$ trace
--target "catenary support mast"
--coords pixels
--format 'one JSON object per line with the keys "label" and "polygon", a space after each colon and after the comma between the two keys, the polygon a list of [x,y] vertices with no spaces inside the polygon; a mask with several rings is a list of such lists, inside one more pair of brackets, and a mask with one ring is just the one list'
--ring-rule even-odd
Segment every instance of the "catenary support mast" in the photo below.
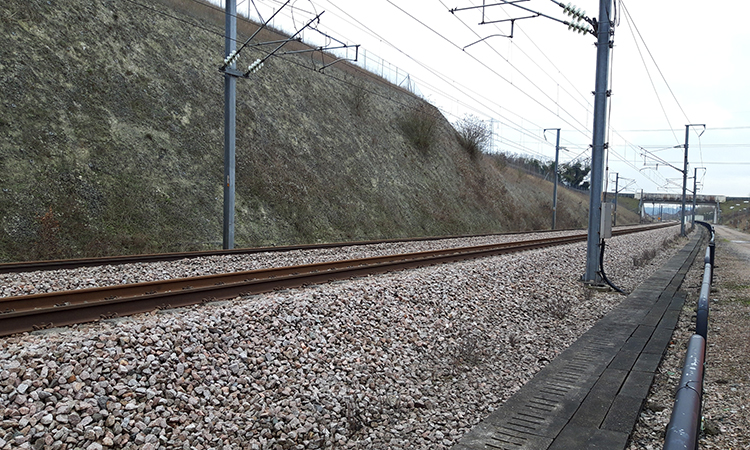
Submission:
{"label": "catenary support mast", "polygon": [[689,138],[689,131],[690,125],[686,125],[684,152],[683,180],[682,192],[681,213],[680,218],[681,222],[680,235],[682,236],[686,236],[685,228],[686,216],[686,195],[687,183],[688,161],[688,150],[689,146],[688,142]]}
{"label": "catenary support mast", "polygon": [[560,140],[560,136],[561,128],[550,128],[544,130],[546,141],[546,132],[552,130],[556,130],[556,148],[554,170],[554,180],[553,197],[552,220],[551,229],[554,230],[556,229],[557,203],[557,196],[559,180],[559,168],[558,170],[559,162]]}
{"label": "catenary support mast", "polygon": [[[234,249],[235,213],[235,152],[236,120],[236,75],[225,72],[225,100],[224,155],[224,176],[223,183],[224,187],[223,224],[223,249]],[[227,57],[235,51],[236,45],[237,20],[236,15],[236,0],[226,0],[226,24],[225,53]],[[228,68],[236,69],[236,62],[232,62]]]}
{"label": "catenary support mast", "polygon": [[605,142],[608,98],[610,94],[608,87],[610,64],[612,7],[612,0],[600,0],[599,16],[597,25],[597,57],[595,93],[591,177],[589,216],[587,247],[586,270],[584,277],[585,282],[597,284],[601,282],[601,278],[598,272],[598,266],[601,242],[601,209],[603,185]]}

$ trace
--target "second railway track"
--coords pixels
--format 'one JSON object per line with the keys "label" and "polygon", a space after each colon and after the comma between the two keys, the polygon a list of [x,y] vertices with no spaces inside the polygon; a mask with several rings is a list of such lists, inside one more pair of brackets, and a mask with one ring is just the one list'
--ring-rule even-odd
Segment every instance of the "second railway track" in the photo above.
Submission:
{"label": "second railway track", "polygon": [[[572,243],[586,241],[586,233],[581,233],[567,236],[488,245],[465,247],[292,266],[185,278],[11,297],[0,298],[0,335],[4,336],[44,328],[63,326],[161,309],[181,307],[211,301],[345,279],[435,264],[459,261]],[[615,235],[649,230],[657,227],[650,226],[615,231]]]}

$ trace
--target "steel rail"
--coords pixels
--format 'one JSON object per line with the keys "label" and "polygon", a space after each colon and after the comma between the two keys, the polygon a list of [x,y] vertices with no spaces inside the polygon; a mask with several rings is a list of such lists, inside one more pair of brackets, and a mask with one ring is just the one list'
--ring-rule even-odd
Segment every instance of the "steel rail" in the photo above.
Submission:
{"label": "steel rail", "polygon": [[[517,242],[448,249],[329,262],[186,278],[12,297],[0,298],[0,336],[4,336],[54,326],[63,326],[161,309],[182,307],[206,302],[285,289],[418,267],[478,258],[584,241],[587,234],[582,233],[570,236],[539,239]],[[617,230],[619,235],[645,230],[639,229]]]}
{"label": "steel rail", "polygon": [[183,252],[111,256],[92,258],[83,258],[31,261],[24,261],[0,263],[0,273],[13,273],[37,271],[42,271],[125,264],[159,262],[214,256],[252,254],[270,252],[281,252],[299,250],[311,250],[407,242],[419,242],[494,236],[500,236],[533,233],[547,233],[563,231],[580,231],[575,229],[561,229],[559,230],[547,230],[481,234],[473,235],[455,235],[415,238],[409,238],[374,240],[293,245],[262,247],[241,248],[224,250],[210,250]]}

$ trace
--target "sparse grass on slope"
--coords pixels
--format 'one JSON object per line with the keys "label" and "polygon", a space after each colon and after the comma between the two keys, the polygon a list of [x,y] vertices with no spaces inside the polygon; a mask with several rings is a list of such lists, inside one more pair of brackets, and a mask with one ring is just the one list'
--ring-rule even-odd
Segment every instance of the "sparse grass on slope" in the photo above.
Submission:
{"label": "sparse grass on slope", "polygon": [[[221,246],[223,181],[223,79],[217,68],[223,56],[223,16],[189,0],[161,0],[147,5],[176,17],[179,21],[133,3],[104,0],[9,0],[4,3],[0,37],[0,211],[0,261],[215,248]],[[322,74],[311,70],[309,58],[272,59],[260,73],[238,83],[236,245],[241,246],[491,232],[548,228],[552,184],[519,175],[484,158],[472,158],[458,143],[451,125],[431,106],[400,89],[369,77],[356,77],[334,66]],[[412,110],[424,111],[436,119],[433,140],[427,150],[419,150],[399,126],[399,120]],[[587,199],[570,194],[562,194],[558,211],[559,227],[585,226]],[[240,23],[239,31],[247,36],[254,26]],[[251,53],[240,58],[243,65],[258,56]]]}

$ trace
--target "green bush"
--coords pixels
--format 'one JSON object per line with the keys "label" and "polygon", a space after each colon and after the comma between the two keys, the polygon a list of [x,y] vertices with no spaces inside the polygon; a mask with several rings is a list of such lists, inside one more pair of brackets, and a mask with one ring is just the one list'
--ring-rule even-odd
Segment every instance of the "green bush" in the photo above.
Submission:
{"label": "green bush", "polygon": [[401,118],[399,122],[399,126],[404,135],[413,146],[424,153],[428,151],[435,141],[436,135],[437,119],[425,106],[421,105],[412,109]]}

